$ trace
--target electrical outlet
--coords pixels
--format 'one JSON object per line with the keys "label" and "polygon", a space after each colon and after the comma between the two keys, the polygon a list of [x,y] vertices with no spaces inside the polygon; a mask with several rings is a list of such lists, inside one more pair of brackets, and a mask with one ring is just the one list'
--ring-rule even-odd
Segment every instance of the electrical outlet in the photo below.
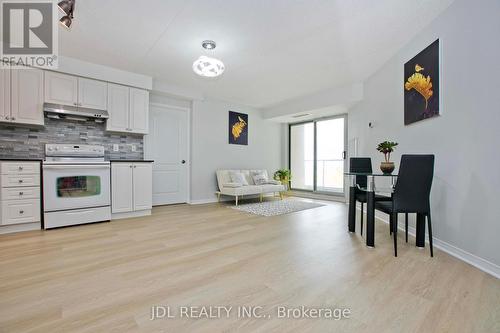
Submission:
{"label": "electrical outlet", "polygon": [[113,150],[114,152],[118,152],[119,150],[119,145],[117,144],[113,144]]}
{"label": "electrical outlet", "polygon": [[136,152],[136,145],[135,144],[131,144],[131,150],[132,152]]}

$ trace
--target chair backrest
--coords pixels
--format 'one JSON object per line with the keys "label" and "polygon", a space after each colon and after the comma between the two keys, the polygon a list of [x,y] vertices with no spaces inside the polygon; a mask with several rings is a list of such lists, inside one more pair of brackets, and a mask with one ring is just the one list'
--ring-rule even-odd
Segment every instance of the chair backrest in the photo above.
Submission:
{"label": "chair backrest", "polygon": [[421,213],[430,211],[430,193],[432,184],[434,168],[434,155],[402,155],[398,175],[398,177],[393,196],[394,208],[396,212],[419,212]]}
{"label": "chair backrest", "polygon": [[[372,169],[371,158],[363,157],[354,157],[350,158],[350,172],[368,173],[372,173]],[[356,176],[356,184],[360,186],[361,187],[366,187],[367,185],[367,177],[365,176]]]}

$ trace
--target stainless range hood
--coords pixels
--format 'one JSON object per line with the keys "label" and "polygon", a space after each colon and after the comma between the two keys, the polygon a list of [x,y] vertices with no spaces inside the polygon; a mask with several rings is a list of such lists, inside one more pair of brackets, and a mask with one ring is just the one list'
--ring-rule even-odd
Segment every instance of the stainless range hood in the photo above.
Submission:
{"label": "stainless range hood", "polygon": [[97,122],[104,122],[105,119],[109,118],[109,114],[106,110],[102,110],[70,106],[48,103],[44,103],[43,109],[48,118],[57,119],[69,119],[74,120],[85,121],[89,119],[93,119]]}

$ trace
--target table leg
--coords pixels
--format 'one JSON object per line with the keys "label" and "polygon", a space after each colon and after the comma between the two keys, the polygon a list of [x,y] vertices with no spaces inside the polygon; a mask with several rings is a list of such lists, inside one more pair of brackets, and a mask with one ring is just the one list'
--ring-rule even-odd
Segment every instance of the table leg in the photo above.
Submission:
{"label": "table leg", "polygon": [[424,248],[425,246],[425,215],[420,213],[417,213],[416,226],[416,246],[419,247]]}
{"label": "table leg", "polygon": [[367,197],[366,232],[366,245],[369,247],[374,247],[375,219],[375,194],[374,177],[369,176],[367,180],[368,189],[366,193]]}
{"label": "table leg", "polygon": [[356,187],[351,186],[349,192],[349,201],[348,222],[348,228],[349,232],[355,232],[355,228],[356,210],[356,202],[355,197],[356,191]]}

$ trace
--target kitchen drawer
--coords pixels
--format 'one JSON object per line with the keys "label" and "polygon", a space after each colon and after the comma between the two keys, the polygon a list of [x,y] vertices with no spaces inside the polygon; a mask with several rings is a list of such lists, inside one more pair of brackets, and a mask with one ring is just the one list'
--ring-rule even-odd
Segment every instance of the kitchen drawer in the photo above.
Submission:
{"label": "kitchen drawer", "polygon": [[13,161],[15,162],[0,162],[0,173],[3,175],[14,175],[35,174],[40,174],[40,163],[36,162],[26,162],[18,161],[20,162]]}
{"label": "kitchen drawer", "polygon": [[39,174],[27,175],[14,175],[4,174],[2,175],[1,176],[1,186],[2,188],[11,187],[25,187],[40,186],[40,178]]}
{"label": "kitchen drawer", "polygon": [[1,191],[1,199],[4,200],[31,199],[36,199],[40,198],[40,188],[38,187],[13,187],[9,188],[2,188]]}
{"label": "kitchen drawer", "polygon": [[29,200],[16,200],[2,201],[1,204],[1,225],[8,225],[25,223],[36,222],[40,221],[40,199],[31,199]]}

